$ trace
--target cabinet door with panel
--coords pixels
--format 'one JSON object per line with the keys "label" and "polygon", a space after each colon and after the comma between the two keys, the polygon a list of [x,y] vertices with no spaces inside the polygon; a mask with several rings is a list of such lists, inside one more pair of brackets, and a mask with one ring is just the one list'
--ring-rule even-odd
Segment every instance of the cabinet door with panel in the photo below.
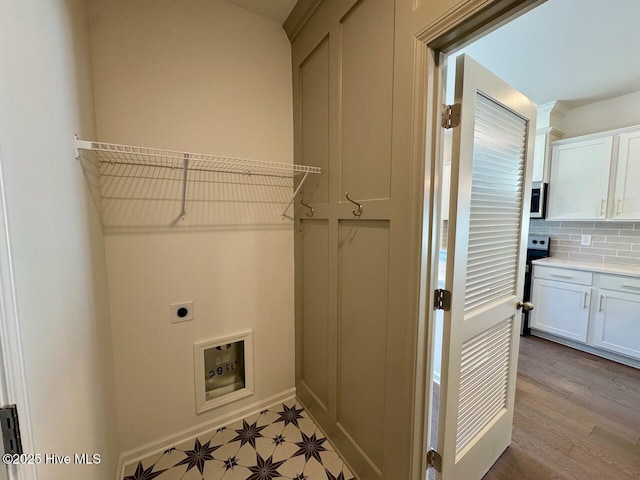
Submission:
{"label": "cabinet door with panel", "polygon": [[532,301],[536,308],[530,313],[530,327],[535,329],[580,342],[586,342],[588,327],[591,296],[591,288],[588,286],[535,278],[533,284]]}
{"label": "cabinet door with panel", "polygon": [[609,178],[612,152],[613,136],[608,136],[600,138],[557,144],[552,147],[552,155],[548,219],[581,219],[596,220],[606,218],[608,198]]}
{"label": "cabinet door with panel", "polygon": [[615,192],[613,196],[613,218],[621,220],[635,220],[640,219],[640,188],[637,187],[640,183],[640,131],[627,133],[618,136],[618,147]]}
{"label": "cabinet door with panel", "polygon": [[598,309],[594,319],[593,340],[593,345],[598,347],[625,355],[640,359],[640,319],[640,294],[627,293],[601,289],[598,298]]}
{"label": "cabinet door with panel", "polygon": [[[394,118],[406,118],[413,108],[402,82],[397,83],[393,68],[402,66],[405,57],[395,58],[396,39],[410,39],[405,27],[397,31],[397,11],[404,11],[408,1],[376,0],[324,0],[300,25],[300,31],[288,30],[292,41],[295,153],[295,163],[322,166],[323,174],[314,182],[303,185],[302,198],[314,211],[299,205],[296,211],[295,245],[296,293],[296,396],[336,446],[359,478],[370,480],[392,480],[410,477],[413,384],[407,381],[415,364],[415,339],[405,333],[417,328],[419,288],[421,212],[422,198],[410,192],[423,190],[423,160],[419,165],[407,150],[410,131],[403,122],[395,123]],[[306,2],[298,2],[294,12],[304,12]]]}

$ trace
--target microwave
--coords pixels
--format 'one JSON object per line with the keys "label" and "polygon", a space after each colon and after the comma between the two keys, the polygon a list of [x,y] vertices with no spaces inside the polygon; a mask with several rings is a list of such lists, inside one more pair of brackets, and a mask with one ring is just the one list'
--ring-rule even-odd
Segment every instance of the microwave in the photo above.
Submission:
{"label": "microwave", "polygon": [[531,206],[530,213],[530,218],[538,219],[542,219],[546,218],[547,197],[548,189],[548,184],[543,182],[533,182],[532,185]]}

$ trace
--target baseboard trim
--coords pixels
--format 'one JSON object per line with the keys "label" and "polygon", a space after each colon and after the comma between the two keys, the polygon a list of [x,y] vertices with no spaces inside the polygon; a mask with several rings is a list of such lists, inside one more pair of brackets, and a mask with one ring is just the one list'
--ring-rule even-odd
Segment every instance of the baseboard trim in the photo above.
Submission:
{"label": "baseboard trim", "polygon": [[260,413],[263,410],[277,405],[283,402],[295,399],[296,389],[292,388],[218,418],[214,420],[202,423],[176,433],[148,443],[122,453],[119,458],[116,480],[121,480],[124,475],[124,471],[126,467],[152,455],[158,454],[178,444],[186,441],[193,440],[197,437],[214,431],[222,427],[235,422],[252,415]]}
{"label": "baseboard trim", "polygon": [[638,360],[611,352],[595,347],[560,337],[537,330],[531,328],[531,335],[551,341],[597,356],[635,368],[640,369],[640,361]]}

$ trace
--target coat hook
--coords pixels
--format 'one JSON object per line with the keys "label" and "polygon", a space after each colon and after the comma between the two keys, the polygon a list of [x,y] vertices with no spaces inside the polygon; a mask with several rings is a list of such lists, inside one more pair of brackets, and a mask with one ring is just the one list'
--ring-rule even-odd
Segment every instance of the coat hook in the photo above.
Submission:
{"label": "coat hook", "polygon": [[350,198],[348,192],[345,192],[345,195],[346,199],[358,207],[358,208],[352,211],[354,216],[359,217],[360,217],[363,211],[363,206]]}
{"label": "coat hook", "polygon": [[313,217],[315,212],[314,208],[313,207],[309,205],[304,203],[301,195],[300,200],[300,204],[308,209],[307,213],[306,211],[306,216],[309,217]]}

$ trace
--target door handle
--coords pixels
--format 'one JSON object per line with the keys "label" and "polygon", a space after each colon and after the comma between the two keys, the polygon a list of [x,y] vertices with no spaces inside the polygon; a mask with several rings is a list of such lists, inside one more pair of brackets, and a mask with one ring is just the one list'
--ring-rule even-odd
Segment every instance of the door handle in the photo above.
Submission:
{"label": "door handle", "polygon": [[606,297],[604,295],[600,295],[599,308],[599,312],[602,312],[603,310],[603,304],[604,300]]}
{"label": "door handle", "polygon": [[534,309],[534,307],[533,303],[529,302],[523,302],[519,300],[517,304],[517,309],[519,310],[521,309],[526,312],[530,311]]}
{"label": "door handle", "polygon": [[616,204],[616,215],[620,215],[622,213],[620,207],[623,200],[619,198],[618,197]]}
{"label": "door handle", "polygon": [[584,294],[584,299],[583,308],[586,309],[589,307],[589,302],[588,304],[589,297],[589,293],[585,291]]}
{"label": "door handle", "polygon": [[605,215],[606,211],[606,199],[602,198],[604,199],[601,199],[600,212],[600,216]]}

